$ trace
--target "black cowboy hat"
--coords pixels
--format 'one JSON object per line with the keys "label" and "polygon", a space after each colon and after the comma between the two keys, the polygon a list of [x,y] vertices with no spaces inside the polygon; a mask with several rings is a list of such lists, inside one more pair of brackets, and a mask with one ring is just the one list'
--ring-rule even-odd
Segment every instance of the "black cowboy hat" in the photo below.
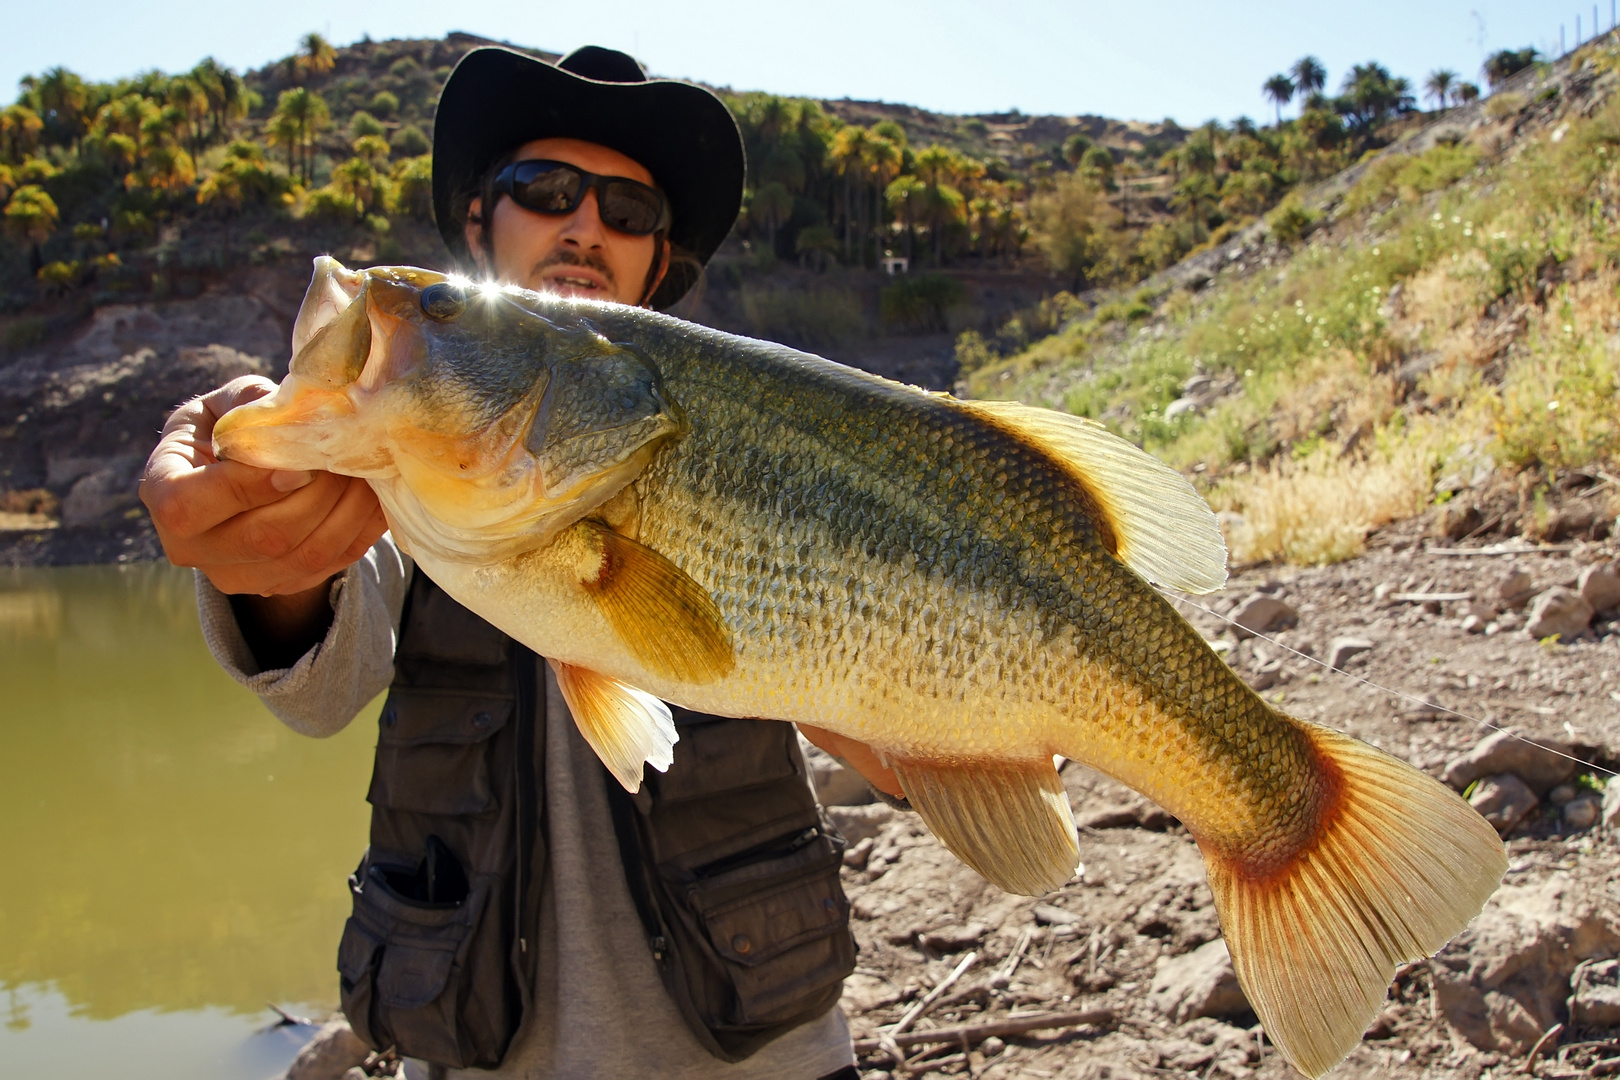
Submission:
{"label": "black cowboy hat", "polygon": [[[464,236],[466,202],[492,163],[524,143],[539,138],[569,137],[601,144],[632,158],[647,168],[672,205],[669,241],[705,264],[732,227],[740,208],[745,174],[744,149],[736,121],[717,96],[698,86],[670,80],[649,80],[639,63],[627,54],[591,45],[577,49],[553,65],[512,49],[491,46],[473,49],[463,56],[445,83],[435,117],[432,185],[435,216],[443,241],[460,260],[468,258]],[[678,301],[697,279],[696,269],[675,264],[651,300],[660,310]]]}

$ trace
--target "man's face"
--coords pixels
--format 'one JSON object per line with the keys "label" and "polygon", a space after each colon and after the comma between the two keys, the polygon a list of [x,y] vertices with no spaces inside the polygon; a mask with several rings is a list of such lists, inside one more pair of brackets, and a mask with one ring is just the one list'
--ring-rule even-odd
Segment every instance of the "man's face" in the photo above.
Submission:
{"label": "man's face", "polygon": [[[502,282],[540,291],[635,305],[643,302],[649,271],[658,253],[653,235],[633,236],[610,228],[600,220],[596,191],[590,188],[572,214],[554,215],[527,210],[506,197],[498,198],[488,223],[495,253],[492,265],[482,242],[481,226],[470,219],[465,230],[467,244],[483,272]],[[626,155],[598,144],[567,138],[532,140],[519,148],[515,160],[546,159],[563,162],[600,175],[626,177],[652,186],[651,172]],[[472,200],[469,217],[482,217],[481,199]]]}

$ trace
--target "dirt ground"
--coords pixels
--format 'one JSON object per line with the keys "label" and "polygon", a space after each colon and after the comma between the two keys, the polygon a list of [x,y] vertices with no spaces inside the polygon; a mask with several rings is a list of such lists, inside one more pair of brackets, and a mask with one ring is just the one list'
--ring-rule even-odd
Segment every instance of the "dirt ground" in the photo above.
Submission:
{"label": "dirt ground", "polygon": [[[1183,956],[1219,934],[1198,848],[1183,828],[1115,782],[1071,761],[1062,769],[1080,827],[1083,876],[1040,901],[1004,894],[959,863],[911,816],[878,804],[832,810],[851,841],[844,874],[861,954],[844,996],[865,1076],[1061,1077],[1076,1080],[1298,1076],[1263,1039],[1252,1011],[1173,1022],[1154,1002],[1154,978],[1163,958]],[[1383,747],[1435,775],[1493,733],[1488,724],[1571,747],[1597,776],[1620,755],[1620,622],[1596,621],[1588,635],[1566,644],[1533,640],[1510,609],[1489,634],[1464,630],[1463,621],[1512,568],[1529,572],[1537,590],[1574,582],[1581,566],[1614,557],[1613,546],[1578,542],[1520,554],[1438,553],[1421,519],[1383,531],[1362,558],[1325,568],[1258,567],[1236,574],[1223,592],[1178,602],[1183,611],[1265,697],[1296,716],[1328,724]],[[1473,1045],[1445,1018],[1433,962],[1401,969],[1385,1008],[1355,1052],[1331,1074],[1335,1078],[1502,1078],[1524,1073],[1523,1044]],[[1620,934],[1620,838],[1594,829],[1571,831],[1546,804],[1507,836],[1511,862],[1506,881],[1476,928],[1499,906],[1584,887],[1580,947],[1612,957]],[[950,974],[972,950],[976,959],[908,1030],[924,1031],[1050,1012],[1108,1011],[1099,1022],[982,1041],[964,1056],[961,1042],[907,1047],[905,1067],[872,1041]],[[1538,1053],[1537,1076],[1609,1075],[1609,1059],[1620,1058],[1620,1030],[1591,1030],[1567,1023]],[[1294,607],[1298,623],[1268,637],[1240,640],[1220,617],[1260,590]],[[1348,635],[1372,644],[1336,673],[1319,663],[1333,640]],[[1394,597],[1423,593],[1472,593],[1469,601],[1411,601]],[[1490,946],[1479,937],[1452,946],[1465,959]],[[1538,989],[1544,1012],[1567,1016],[1561,999]],[[1508,939],[1541,933],[1509,922]],[[1548,950],[1552,945],[1528,940],[1513,948]]]}

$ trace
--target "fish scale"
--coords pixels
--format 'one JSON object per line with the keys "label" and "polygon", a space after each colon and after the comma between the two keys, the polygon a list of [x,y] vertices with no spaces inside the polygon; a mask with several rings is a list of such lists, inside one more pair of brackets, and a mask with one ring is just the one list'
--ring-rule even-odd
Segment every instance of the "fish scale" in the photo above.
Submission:
{"label": "fish scale", "polygon": [[768,343],[736,338],[644,311],[464,283],[410,267],[351,272],[323,257],[295,327],[296,356],[277,392],[226,414],[214,429],[217,454],[267,468],[333,468],[371,481],[399,543],[448,594],[549,659],[581,733],[627,789],[672,761],[676,731],[660,698],[701,712],[794,720],[871,746],[944,844],[993,883],[1036,894],[1069,881],[1079,860],[1073,817],[1051,754],[1082,760],[1127,783],[1181,818],[1199,844],[1237,977],[1275,1045],[1298,1068],[1316,1077],[1349,1053],[1382,1003],[1396,964],[1434,953],[1479,910],[1507,867],[1500,839],[1453,791],[1379,750],[1274,710],[1237,677],[1152,585],[1207,592],[1224,581],[1224,549],[1210,511],[1183,477],[1089,421],[1010,403],[972,402],[921,392]]}

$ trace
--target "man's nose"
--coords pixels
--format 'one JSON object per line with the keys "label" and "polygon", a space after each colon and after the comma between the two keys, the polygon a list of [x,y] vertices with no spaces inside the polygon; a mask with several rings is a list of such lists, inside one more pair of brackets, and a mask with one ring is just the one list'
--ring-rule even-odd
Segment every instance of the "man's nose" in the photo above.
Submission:
{"label": "man's nose", "polygon": [[606,227],[601,219],[596,189],[590,188],[565,222],[560,238],[565,243],[571,243],[588,248],[601,246],[605,238]]}

